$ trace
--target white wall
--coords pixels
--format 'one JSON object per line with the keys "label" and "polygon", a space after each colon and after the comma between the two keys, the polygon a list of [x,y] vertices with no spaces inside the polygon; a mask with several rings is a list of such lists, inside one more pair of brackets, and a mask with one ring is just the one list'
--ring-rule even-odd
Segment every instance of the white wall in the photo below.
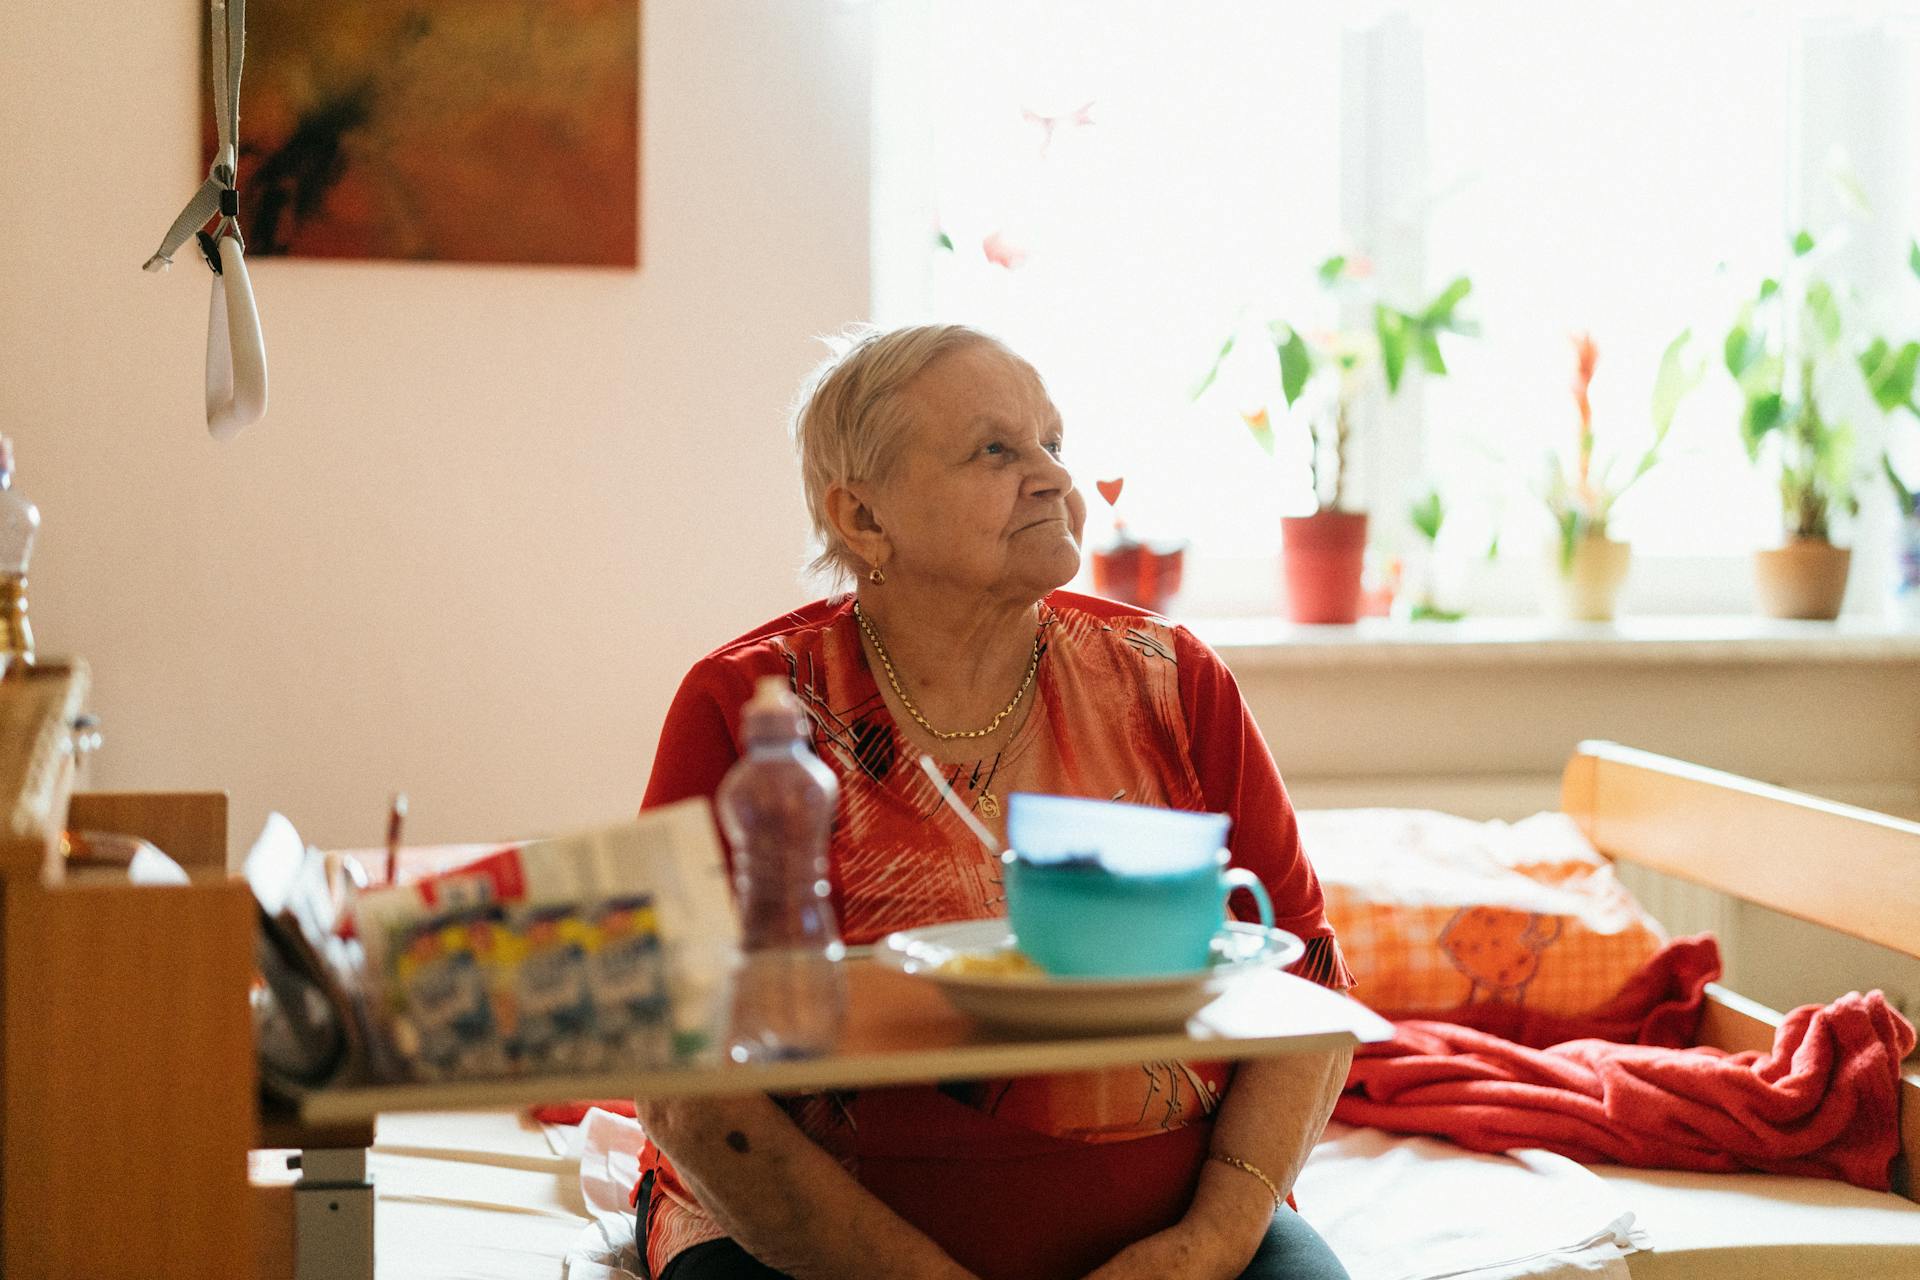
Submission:
{"label": "white wall", "polygon": [[320,844],[377,843],[390,788],[410,793],[416,840],[505,837],[621,817],[638,804],[662,716],[681,673],[700,653],[812,593],[797,578],[806,526],[782,415],[796,382],[822,351],[811,339],[867,313],[867,12],[832,0],[643,0],[641,269],[637,272],[262,260],[252,266],[269,349],[273,399],[267,421],[226,447],[206,437],[200,404],[208,275],[185,253],[165,277],[138,270],[197,181],[203,7],[192,1],[110,6],[29,1],[9,11],[0,54],[0,429],[16,438],[21,486],[44,516],[29,592],[41,654],[81,654],[91,663],[107,742],[86,780],[92,787],[222,787],[232,792],[238,850],[275,807]]}

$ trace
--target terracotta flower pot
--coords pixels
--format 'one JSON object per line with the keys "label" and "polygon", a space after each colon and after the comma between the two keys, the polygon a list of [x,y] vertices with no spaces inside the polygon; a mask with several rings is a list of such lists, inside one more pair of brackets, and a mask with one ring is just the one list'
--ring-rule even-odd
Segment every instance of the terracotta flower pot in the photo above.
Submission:
{"label": "terracotta flower pot", "polygon": [[1289,618],[1298,624],[1351,624],[1358,618],[1368,518],[1366,514],[1324,509],[1306,517],[1283,517],[1283,567]]}
{"label": "terracotta flower pot", "polygon": [[1765,616],[1786,619],[1832,620],[1838,616],[1845,595],[1850,565],[1850,548],[1835,547],[1824,539],[1794,538],[1779,548],[1755,552],[1756,593],[1760,611]]}
{"label": "terracotta flower pot", "polygon": [[1548,548],[1553,574],[1548,588],[1551,607],[1555,617],[1571,621],[1612,621],[1616,615],[1616,602],[1630,568],[1631,549],[1629,544],[1598,535],[1590,535],[1575,541],[1571,560],[1563,563],[1561,547],[1557,541]]}
{"label": "terracotta flower pot", "polygon": [[1126,542],[1112,548],[1092,551],[1093,584],[1096,594],[1162,614],[1181,585],[1184,557],[1184,544],[1157,549],[1145,543]]}

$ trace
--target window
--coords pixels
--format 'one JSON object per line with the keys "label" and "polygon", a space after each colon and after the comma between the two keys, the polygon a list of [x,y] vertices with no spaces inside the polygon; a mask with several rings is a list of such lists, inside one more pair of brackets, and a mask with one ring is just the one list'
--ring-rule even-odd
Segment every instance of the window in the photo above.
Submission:
{"label": "window", "polygon": [[[1565,6],[1512,3],[1350,6],[1338,5],[892,2],[876,8],[874,314],[886,324],[939,316],[987,327],[1036,360],[1067,419],[1069,460],[1081,481],[1126,476],[1119,512],[1139,534],[1191,541],[1186,612],[1270,610],[1279,515],[1311,508],[1302,421],[1284,419],[1272,353],[1245,343],[1201,401],[1190,394],[1235,323],[1278,317],[1330,320],[1313,268],[1335,252],[1365,254],[1406,306],[1466,273],[1482,335],[1445,348],[1450,373],[1369,408],[1368,445],[1356,462],[1380,546],[1404,552],[1416,541],[1404,513],[1426,486],[1438,485],[1452,511],[1451,550],[1464,561],[1498,535],[1502,562],[1479,571],[1476,608],[1527,612],[1549,526],[1533,497],[1548,447],[1572,440],[1570,333],[1592,331],[1602,354],[1592,393],[1601,453],[1636,454],[1652,436],[1647,407],[1660,351],[1691,325],[1710,376],[1680,409],[1664,464],[1617,510],[1616,530],[1665,571],[1638,574],[1655,608],[1744,610],[1745,554],[1776,527],[1770,487],[1743,464],[1736,394],[1720,367],[1720,340],[1738,297],[1779,268],[1791,230],[1854,222],[1844,267],[1865,273],[1920,225],[1920,38],[1907,8],[1738,4]],[[1879,324],[1920,337],[1920,309],[1873,278]],[[1268,457],[1239,415],[1271,408],[1277,443]],[[1103,502],[1092,497],[1091,541],[1109,533]],[[1849,191],[1869,194],[1872,219],[1844,207]]]}
{"label": "window", "polygon": [[[1564,449],[1574,437],[1570,333],[1591,331],[1601,354],[1592,389],[1598,461],[1637,458],[1653,440],[1648,411],[1656,368],[1666,344],[1690,325],[1714,363],[1734,299],[1778,271],[1787,251],[1786,210],[1793,34],[1786,20],[1749,15],[1733,21],[1722,6],[1677,6],[1655,24],[1597,21],[1583,5],[1577,21],[1564,6],[1503,6],[1474,22],[1428,24],[1422,29],[1434,201],[1426,224],[1428,261],[1472,276],[1486,349],[1461,355],[1455,375],[1426,387],[1427,455],[1442,491],[1483,518],[1498,516],[1506,537],[1544,542],[1552,529],[1528,499],[1550,446]],[[1701,383],[1676,417],[1670,458],[1622,501],[1614,530],[1642,552],[1737,554],[1764,540],[1772,528],[1768,491],[1743,464],[1737,390],[1724,375]]]}

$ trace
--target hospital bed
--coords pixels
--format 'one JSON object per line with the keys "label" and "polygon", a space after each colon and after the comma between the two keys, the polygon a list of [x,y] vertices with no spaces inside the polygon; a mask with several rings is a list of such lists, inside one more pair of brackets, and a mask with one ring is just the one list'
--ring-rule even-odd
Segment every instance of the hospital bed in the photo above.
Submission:
{"label": "hospital bed", "polygon": [[[74,725],[86,701],[84,666],[48,669],[0,694],[0,802],[12,801],[0,841],[0,1272],[10,1277],[255,1275],[276,1280],[293,1273],[296,1205],[285,1149],[366,1151],[379,1280],[561,1276],[589,1223],[576,1138],[524,1118],[525,1088],[416,1112],[400,1091],[376,1124],[260,1117],[248,1009],[254,915],[247,887],[227,874],[225,798],[216,793],[72,794]],[[1582,744],[1567,766],[1562,805],[1608,857],[1643,864],[1920,957],[1920,826],[1606,744]],[[1532,1188],[1597,1196],[1630,1209],[1639,1238],[1624,1263],[1634,1280],[1764,1274],[1803,1277],[1920,1277],[1920,1207],[1899,1195],[1799,1179],[1577,1167]],[[58,836],[69,825],[144,835],[196,874],[192,886],[83,885],[62,880]],[[1775,1015],[1717,988],[1701,1026],[1701,1042],[1733,1049],[1766,1047]],[[1339,1142],[1324,1144],[1301,1183],[1301,1201],[1339,1249],[1345,1210],[1327,1179]],[[1454,1187],[1487,1158],[1363,1134],[1379,1146],[1356,1169],[1460,1159],[1441,1179]],[[1907,1077],[1899,1126],[1908,1179],[1920,1150],[1920,1077]],[[298,1196],[308,1213],[329,1213],[323,1185]],[[1450,1223],[1454,1239],[1476,1235],[1471,1220]]]}

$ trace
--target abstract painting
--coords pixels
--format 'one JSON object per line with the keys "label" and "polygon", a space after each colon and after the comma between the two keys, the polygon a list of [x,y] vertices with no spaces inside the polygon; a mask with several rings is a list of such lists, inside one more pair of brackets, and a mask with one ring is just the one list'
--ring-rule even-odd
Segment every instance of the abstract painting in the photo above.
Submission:
{"label": "abstract painting", "polygon": [[[239,135],[240,222],[251,255],[634,266],[638,263],[638,0],[249,0]],[[209,161],[215,143],[210,112],[204,129]]]}

